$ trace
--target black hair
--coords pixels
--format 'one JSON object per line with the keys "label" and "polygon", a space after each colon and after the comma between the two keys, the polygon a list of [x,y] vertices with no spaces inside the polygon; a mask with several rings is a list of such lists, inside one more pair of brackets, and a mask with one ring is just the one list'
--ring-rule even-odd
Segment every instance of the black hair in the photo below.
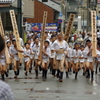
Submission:
{"label": "black hair", "polygon": [[91,40],[87,40],[86,43],[91,43]]}
{"label": "black hair", "polygon": [[78,44],[79,46],[80,44],[79,43],[75,43],[74,46]]}
{"label": "black hair", "polygon": [[12,44],[14,42],[16,42],[16,40],[12,40]]}
{"label": "black hair", "polygon": [[24,46],[26,46],[27,44],[31,45],[29,43],[25,43]]}
{"label": "black hair", "polygon": [[39,37],[37,36],[35,36],[34,39],[34,41]]}
{"label": "black hair", "polygon": [[9,42],[6,42],[6,44],[11,43],[11,41],[7,41]]}
{"label": "black hair", "polygon": [[48,43],[49,46],[49,41],[45,41],[44,43]]}
{"label": "black hair", "polygon": [[99,30],[96,31],[99,32]]}
{"label": "black hair", "polygon": [[5,42],[4,38],[0,35],[0,42],[1,40],[0,45],[0,53],[4,50],[5,46]]}
{"label": "black hair", "polygon": [[49,33],[45,32],[46,35],[49,35],[47,34]]}
{"label": "black hair", "polygon": [[28,37],[27,42],[32,39],[30,37],[29,39]]}
{"label": "black hair", "polygon": [[51,39],[54,37],[56,37],[56,35],[51,35]]}
{"label": "black hair", "polygon": [[34,36],[33,34],[32,37]]}
{"label": "black hair", "polygon": [[84,48],[84,45],[79,46],[82,48]]}

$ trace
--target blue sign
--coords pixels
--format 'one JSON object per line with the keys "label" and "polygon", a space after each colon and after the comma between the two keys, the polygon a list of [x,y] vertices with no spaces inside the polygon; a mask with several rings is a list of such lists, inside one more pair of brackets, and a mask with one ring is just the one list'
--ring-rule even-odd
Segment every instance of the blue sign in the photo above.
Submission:
{"label": "blue sign", "polygon": [[59,15],[59,17],[62,17],[62,12],[60,12]]}
{"label": "blue sign", "polygon": [[[41,32],[42,28],[42,23],[27,23],[26,30],[27,31]],[[50,31],[57,32],[58,30],[58,23],[47,23],[45,29],[45,31]]]}

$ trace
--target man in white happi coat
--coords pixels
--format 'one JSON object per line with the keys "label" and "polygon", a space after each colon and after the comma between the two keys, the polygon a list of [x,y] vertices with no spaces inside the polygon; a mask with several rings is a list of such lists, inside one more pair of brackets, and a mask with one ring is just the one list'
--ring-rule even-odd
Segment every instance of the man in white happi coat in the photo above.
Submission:
{"label": "man in white happi coat", "polygon": [[67,49],[65,48],[69,48],[68,43],[64,40],[63,39],[63,34],[62,33],[58,33],[57,38],[57,40],[52,44],[51,49],[52,50],[56,52],[56,57],[55,55],[56,62],[56,66],[58,70],[57,71],[57,78],[59,78],[59,82],[62,82],[63,80],[62,81],[63,77],[64,65],[64,61],[65,57],[64,53]]}

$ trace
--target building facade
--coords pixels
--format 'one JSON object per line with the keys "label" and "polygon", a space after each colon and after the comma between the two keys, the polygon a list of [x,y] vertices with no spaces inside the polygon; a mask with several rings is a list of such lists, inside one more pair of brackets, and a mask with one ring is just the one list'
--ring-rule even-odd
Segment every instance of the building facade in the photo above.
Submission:
{"label": "building facade", "polygon": [[53,23],[54,21],[54,10],[51,8],[45,5],[37,0],[34,0],[34,18],[26,18],[26,21],[29,23],[42,23],[43,19],[43,15],[44,11],[47,11],[48,12],[47,23]]}
{"label": "building facade", "polygon": [[26,18],[34,18],[34,0],[23,0],[24,5],[23,8],[23,17]]}

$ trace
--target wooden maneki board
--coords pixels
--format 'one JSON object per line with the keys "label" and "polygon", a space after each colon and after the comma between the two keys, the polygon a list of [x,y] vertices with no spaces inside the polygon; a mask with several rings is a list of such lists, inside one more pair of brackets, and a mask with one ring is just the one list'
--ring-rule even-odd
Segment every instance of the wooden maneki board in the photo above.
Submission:
{"label": "wooden maneki board", "polygon": [[69,36],[72,30],[73,22],[74,22],[75,14],[70,14],[70,15],[67,27],[66,28],[65,36],[65,40],[68,41]]}
{"label": "wooden maneki board", "polygon": [[[18,29],[16,19],[14,10],[10,10],[10,15],[13,28],[14,34],[15,35],[17,48],[20,50],[22,50],[21,43],[20,44],[20,39]],[[18,52],[18,55],[20,59],[24,57],[23,56],[22,53]]]}
{"label": "wooden maneki board", "polygon": [[47,18],[47,11],[44,11],[43,20],[42,30],[41,35],[41,40],[40,44],[41,42],[40,49],[39,60],[42,61],[42,53],[44,41],[44,37],[46,24]]}
{"label": "wooden maneki board", "polygon": [[92,35],[92,50],[93,48],[92,53],[92,57],[96,57],[96,53],[97,45],[97,41],[96,28],[96,11],[93,11],[92,9],[91,14],[91,23]]}
{"label": "wooden maneki board", "polygon": [[[5,53],[7,65],[8,64],[12,63],[11,62],[10,55],[6,44],[5,47]],[[3,38],[4,38],[5,34],[4,36],[4,31],[2,21],[2,20],[0,15],[0,33]]]}

